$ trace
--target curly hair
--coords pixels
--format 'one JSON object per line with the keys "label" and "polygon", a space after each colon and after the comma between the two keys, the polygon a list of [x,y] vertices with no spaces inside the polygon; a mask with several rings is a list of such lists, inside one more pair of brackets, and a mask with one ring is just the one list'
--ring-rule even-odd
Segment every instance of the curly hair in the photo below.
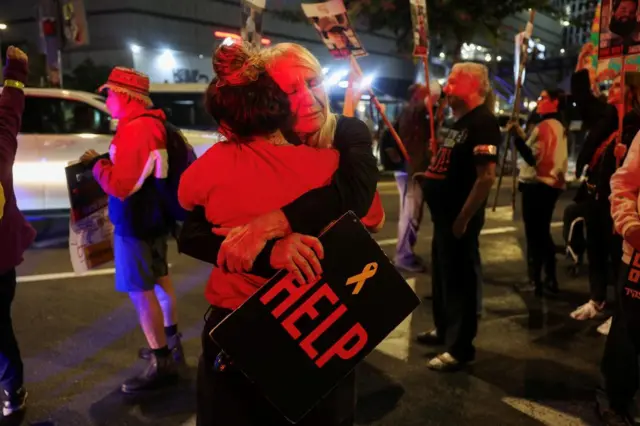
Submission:
{"label": "curly hair", "polygon": [[291,108],[288,96],[267,73],[261,53],[248,43],[225,41],[215,52],[213,58],[213,66],[216,76],[209,85],[205,95],[205,108],[221,127],[221,132],[228,137],[234,136],[240,141],[251,136],[265,136],[280,130],[286,133],[292,125]]}

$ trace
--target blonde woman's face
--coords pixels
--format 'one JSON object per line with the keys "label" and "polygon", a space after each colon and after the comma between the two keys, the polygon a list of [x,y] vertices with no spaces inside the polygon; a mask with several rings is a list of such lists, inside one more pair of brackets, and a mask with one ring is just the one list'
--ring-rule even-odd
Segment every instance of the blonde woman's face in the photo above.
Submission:
{"label": "blonde woman's face", "polygon": [[291,106],[292,113],[295,118],[294,131],[299,134],[310,134],[318,132],[327,120],[326,112],[329,108],[324,104],[327,98],[323,84],[322,77],[309,68],[301,66],[296,58],[285,57],[277,59],[271,67],[270,75],[282,90],[288,95]]}

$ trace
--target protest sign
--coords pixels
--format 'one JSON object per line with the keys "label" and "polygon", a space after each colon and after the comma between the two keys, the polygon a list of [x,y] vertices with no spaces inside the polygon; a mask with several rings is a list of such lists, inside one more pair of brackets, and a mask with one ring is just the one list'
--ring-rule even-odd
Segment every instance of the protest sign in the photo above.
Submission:
{"label": "protest sign", "polygon": [[316,282],[300,285],[285,271],[280,272],[216,327],[210,334],[237,367],[261,390],[266,397],[292,424],[297,422],[316,405],[410,314],[420,304],[417,296],[354,214],[350,212],[337,221],[319,237],[324,247],[325,256],[322,262],[323,273]]}
{"label": "protest sign", "polygon": [[256,46],[260,47],[261,45],[263,22],[263,14],[266,4],[266,0],[242,0],[242,14],[241,35],[242,39]]}
{"label": "protest sign", "polygon": [[413,53],[413,57],[426,57],[428,53],[428,22],[426,0],[410,0],[410,4],[413,29],[414,48]]}
{"label": "protest sign", "polygon": [[599,46],[598,59],[600,60],[640,53],[640,26],[638,23],[638,2],[631,0],[602,0],[600,8],[600,17]]}
{"label": "protest sign", "polygon": [[304,3],[301,5],[304,12],[321,37],[324,43],[334,58],[348,58],[352,55],[358,57],[367,55],[351,24],[342,0],[330,0],[330,1],[319,3]]}
{"label": "protest sign", "polygon": [[86,165],[80,162],[76,162],[68,165],[65,170],[70,201],[71,209],[69,244],[70,255],[73,268],[75,273],[83,273],[113,260],[113,247],[112,243],[113,227],[108,216],[108,197],[93,176],[92,170]]}

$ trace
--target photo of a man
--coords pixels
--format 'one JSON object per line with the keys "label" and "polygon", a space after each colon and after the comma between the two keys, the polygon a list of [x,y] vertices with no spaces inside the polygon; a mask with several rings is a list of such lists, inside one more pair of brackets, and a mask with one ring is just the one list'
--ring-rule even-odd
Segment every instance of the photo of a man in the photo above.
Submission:
{"label": "photo of a man", "polygon": [[322,38],[323,41],[333,57],[338,59],[347,58],[351,56],[359,57],[367,54],[351,25],[351,24],[342,0],[333,0],[325,3],[306,4],[302,4],[303,11]]}
{"label": "photo of a man", "polygon": [[262,32],[262,20],[264,7],[266,2],[263,0],[244,0],[242,4],[242,18],[241,16],[242,23],[240,33],[242,39],[257,46],[261,46]]}
{"label": "photo of a man", "polygon": [[638,16],[638,10],[639,0],[603,0],[601,8],[598,60],[619,57],[623,55],[640,53],[640,28]]}

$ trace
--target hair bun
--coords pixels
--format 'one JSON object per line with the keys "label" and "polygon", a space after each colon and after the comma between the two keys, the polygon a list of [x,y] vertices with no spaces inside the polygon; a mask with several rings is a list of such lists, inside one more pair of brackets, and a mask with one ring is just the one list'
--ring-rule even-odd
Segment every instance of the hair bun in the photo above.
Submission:
{"label": "hair bun", "polygon": [[256,80],[261,72],[265,72],[264,63],[259,52],[251,45],[242,41],[231,40],[231,42],[225,40],[215,51],[212,61],[213,69],[218,79],[218,85],[244,85]]}

